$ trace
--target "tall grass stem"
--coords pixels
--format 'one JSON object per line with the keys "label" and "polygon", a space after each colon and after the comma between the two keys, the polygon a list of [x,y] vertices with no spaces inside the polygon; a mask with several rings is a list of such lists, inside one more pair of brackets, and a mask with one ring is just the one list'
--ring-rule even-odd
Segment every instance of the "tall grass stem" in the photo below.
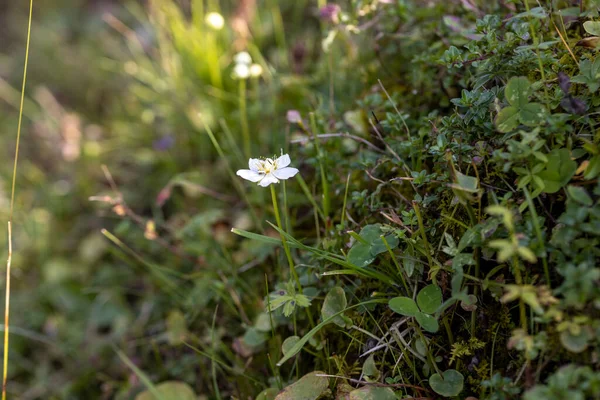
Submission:
{"label": "tall grass stem", "polygon": [[27,37],[21,94],[17,132],[17,137],[15,147],[15,157],[14,161],[12,183],[8,229],[8,253],[6,273],[5,313],[4,320],[4,336],[3,361],[2,400],[6,400],[7,379],[8,369],[9,333],[10,291],[11,266],[12,260],[12,223],[14,211],[14,203],[16,184],[16,178],[22,122],[25,94],[29,56],[33,7],[33,0],[30,0],[29,9]]}

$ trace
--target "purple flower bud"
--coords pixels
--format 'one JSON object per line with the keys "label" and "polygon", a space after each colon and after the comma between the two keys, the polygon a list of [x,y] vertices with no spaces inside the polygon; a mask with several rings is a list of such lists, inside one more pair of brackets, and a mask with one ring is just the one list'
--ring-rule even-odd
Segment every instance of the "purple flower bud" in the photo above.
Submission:
{"label": "purple flower bud", "polygon": [[169,149],[173,146],[174,142],[174,138],[170,135],[165,135],[160,138],[154,141],[153,144],[153,148],[158,151],[165,151]]}
{"label": "purple flower bud", "polygon": [[296,110],[288,110],[286,116],[288,122],[297,124],[302,122],[302,119],[300,113]]}
{"label": "purple flower bud", "polygon": [[571,84],[569,76],[562,72],[558,72],[558,80],[559,86],[564,93],[568,94]]}
{"label": "purple flower bud", "polygon": [[319,10],[320,18],[325,21],[335,24],[339,23],[339,14],[341,11],[340,5],[329,3],[323,7]]}

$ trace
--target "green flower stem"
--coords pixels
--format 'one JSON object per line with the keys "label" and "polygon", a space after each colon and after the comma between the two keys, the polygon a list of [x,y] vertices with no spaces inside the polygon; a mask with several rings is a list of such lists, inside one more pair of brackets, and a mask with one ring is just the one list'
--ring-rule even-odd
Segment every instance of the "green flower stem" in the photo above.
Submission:
{"label": "green flower stem", "polygon": [[429,267],[432,268],[434,264],[431,254],[430,246],[427,238],[424,226],[422,215],[420,211],[420,208],[417,202],[413,200],[412,204],[416,214],[422,239],[423,239],[426,253],[428,259]]}
{"label": "green flower stem", "polygon": [[247,109],[246,98],[247,94],[246,81],[245,79],[239,79],[239,98],[240,114],[243,143],[244,153],[246,158],[250,158],[252,154],[251,151],[251,145],[250,138],[248,121],[247,116]]}
{"label": "green flower stem", "polygon": [[[527,326],[527,320],[525,304],[522,298],[519,298],[520,320],[522,327],[526,332],[528,331]],[[522,285],[523,281],[520,269],[519,260],[516,254],[513,257],[513,266],[515,277],[516,282],[518,285]]]}
{"label": "green flower stem", "polygon": [[[298,291],[302,294],[302,289],[298,275],[294,265],[293,259],[286,239],[284,235],[281,236],[282,243],[286,254],[290,269],[291,274],[296,283],[298,287]],[[270,186],[275,217],[276,219],[277,225],[280,230],[283,231],[281,219],[278,205],[277,196],[274,185],[270,185]]]}
{"label": "green flower stem", "polygon": [[321,179],[322,188],[323,194],[323,212],[328,218],[330,210],[330,203],[329,186],[325,169],[324,164],[324,156],[320,149],[317,136],[317,128],[316,121],[314,113],[310,113],[310,119],[313,138],[314,145],[317,152],[317,157],[319,162]]}
{"label": "green flower stem", "polygon": [[[475,277],[479,280],[480,272],[480,249],[476,248],[474,252],[475,268]],[[470,203],[466,203],[465,207],[466,207],[470,220],[471,224],[471,228],[475,226],[478,222],[476,218],[475,213]],[[471,336],[475,338],[476,320],[476,310],[471,311]],[[473,292],[474,296],[478,296],[478,285],[474,285]]]}
{"label": "green flower stem", "polygon": [[531,212],[533,225],[536,235],[537,239],[540,244],[542,248],[543,254],[542,261],[547,285],[551,290],[551,283],[549,270],[547,256],[541,229],[538,219],[538,216],[531,196],[526,187],[523,188],[523,189],[530,212]]}
{"label": "green flower stem", "polygon": [[379,236],[386,247],[392,259],[392,260],[396,267],[401,278],[404,287],[406,291],[406,295],[409,296],[411,292],[407,283],[404,276],[405,271],[404,270],[399,264],[395,256],[384,235]]}

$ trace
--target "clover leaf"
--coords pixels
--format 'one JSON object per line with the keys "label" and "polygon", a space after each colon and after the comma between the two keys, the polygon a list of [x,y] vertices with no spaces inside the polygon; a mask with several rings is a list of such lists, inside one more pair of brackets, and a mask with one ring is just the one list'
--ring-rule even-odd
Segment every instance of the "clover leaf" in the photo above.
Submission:
{"label": "clover leaf", "polygon": [[[353,245],[348,254],[348,261],[360,267],[364,267],[372,263],[378,254],[388,251],[387,248],[381,237],[384,233],[381,228],[381,224],[372,224],[366,226],[360,231],[359,238]],[[389,234],[384,238],[391,249],[392,249],[398,246],[399,240],[396,236]]]}
{"label": "clover leaf", "polygon": [[402,315],[415,318],[421,327],[429,332],[435,333],[440,328],[437,319],[433,315],[442,303],[442,293],[440,288],[436,285],[432,284],[425,287],[417,294],[417,302],[410,298],[406,297],[396,297],[391,299],[388,303],[390,309]]}
{"label": "clover leaf", "polygon": [[505,88],[505,96],[509,106],[502,109],[498,114],[495,121],[497,129],[501,132],[506,133],[516,129],[521,124],[529,126],[534,126],[542,123],[547,113],[546,109],[542,104],[529,102],[529,97],[531,93],[531,85],[529,81],[526,77],[514,77],[510,79]]}

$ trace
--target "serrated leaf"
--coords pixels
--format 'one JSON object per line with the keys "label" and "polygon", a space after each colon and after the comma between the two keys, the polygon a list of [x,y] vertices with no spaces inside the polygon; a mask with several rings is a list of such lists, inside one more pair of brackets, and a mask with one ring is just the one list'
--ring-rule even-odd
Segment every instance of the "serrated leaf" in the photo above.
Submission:
{"label": "serrated leaf", "polygon": [[420,311],[419,310],[416,303],[411,299],[407,297],[394,297],[389,302],[389,306],[391,310],[402,315],[411,317]]}
{"label": "serrated leaf", "polygon": [[439,329],[439,324],[436,318],[430,315],[420,312],[415,313],[415,318],[421,327],[425,330],[431,333],[436,333]]}
{"label": "serrated leaf", "polygon": [[596,57],[593,62],[587,59],[580,62],[580,71],[579,75],[575,76],[570,81],[576,83],[586,84],[592,93],[596,92],[600,86],[600,57]]}
{"label": "serrated leaf", "polygon": [[[328,293],[325,298],[321,311],[323,320],[325,320],[342,311],[347,307],[347,301],[345,293],[343,289],[339,287],[333,287]],[[333,318],[332,322],[341,327],[346,327],[346,322],[342,315],[338,315]]]}
{"label": "serrated leaf", "polygon": [[442,293],[440,288],[436,284],[431,284],[421,289],[417,295],[417,304],[421,311],[428,314],[433,314],[438,309],[442,302]]}
{"label": "serrated leaf", "polygon": [[316,371],[305,375],[293,384],[283,389],[275,398],[275,400],[315,400],[318,398],[327,390],[329,381],[327,377],[316,375],[324,375],[324,372]]}

